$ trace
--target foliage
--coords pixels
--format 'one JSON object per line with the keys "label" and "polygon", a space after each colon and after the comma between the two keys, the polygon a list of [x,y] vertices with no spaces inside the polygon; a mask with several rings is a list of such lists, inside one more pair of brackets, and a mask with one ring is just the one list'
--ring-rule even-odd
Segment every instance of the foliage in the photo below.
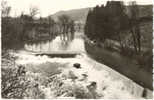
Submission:
{"label": "foliage", "polygon": [[[13,68],[2,68],[2,97],[5,98],[22,98],[23,96],[23,90],[24,92],[28,84],[28,82],[25,82],[24,78],[24,74],[23,76],[22,73],[17,72],[17,69]],[[19,68],[18,70],[20,70]]]}
{"label": "foliage", "polygon": [[141,55],[137,56],[137,61],[138,63],[141,67],[142,68],[146,69],[148,72],[152,73],[153,59],[152,51],[151,50],[147,50],[144,54],[143,52],[143,55]]}
{"label": "foliage", "polygon": [[88,14],[86,23],[85,28],[85,34],[91,38],[92,38],[103,41],[108,38],[115,39],[116,36],[117,38],[118,40],[119,38],[117,36],[120,34],[120,31],[125,30],[127,27],[128,29],[128,18],[125,13],[125,9],[123,3],[118,1],[108,1],[106,6],[104,8],[104,5],[100,6],[101,7],[97,6],[92,10],[90,10]]}
{"label": "foliage", "polygon": [[[9,53],[13,51],[7,50],[3,50],[2,55],[2,63],[1,72],[2,77],[1,82],[1,92],[2,98],[8,98],[21,99],[26,97],[27,98],[41,98],[43,97],[43,93],[42,92],[38,87],[34,87],[36,84],[36,75],[29,73],[23,65],[16,65],[15,61],[17,58],[17,57]],[[31,93],[35,94],[32,97]],[[32,79],[32,80],[29,79],[33,78]],[[39,95],[36,95],[37,94]]]}
{"label": "foliage", "polygon": [[[129,2],[129,6],[126,6],[122,3],[124,2],[116,1],[108,1],[105,7],[104,5],[101,6],[97,6],[91,10],[90,10],[88,14],[86,23],[85,28],[85,34],[92,40],[94,40],[105,43],[105,40],[112,40],[119,43],[121,51],[123,52],[127,52],[130,50],[134,52],[132,53],[138,54],[142,53],[142,47],[141,47],[143,43],[142,43],[141,39],[143,36],[141,26],[141,24],[145,22],[144,21],[151,21],[149,16],[141,18],[140,15],[141,12],[138,5],[133,1],[134,2]],[[116,45],[116,43],[112,45]],[[141,20],[145,20],[143,21]],[[145,28],[144,30],[146,30]]]}
{"label": "foliage", "polygon": [[2,41],[2,47],[6,46],[10,47],[8,46],[12,47],[10,46],[14,44],[17,42],[22,40],[23,34],[22,36],[23,31],[23,27],[24,29],[22,22],[21,24],[21,20],[18,18],[13,18],[15,19],[9,18],[5,18],[7,17],[3,18],[2,19],[2,38],[3,36]]}
{"label": "foliage", "polygon": [[[41,90],[37,87],[34,87],[37,85],[35,77],[32,73],[30,78],[28,75],[28,73],[25,68],[25,67],[21,65],[17,66],[15,63],[15,59],[16,59],[15,57],[9,54],[5,51],[6,52],[3,52],[2,64],[1,73],[2,71],[1,76],[2,74],[1,89],[2,89],[1,92],[2,98],[8,98],[21,99],[26,97],[27,98],[43,98],[43,94],[44,95]],[[34,80],[30,80],[31,76],[33,79]],[[33,96],[32,94],[33,92]]]}
{"label": "foliage", "polygon": [[[137,5],[135,1],[129,2],[129,6],[124,5],[123,2],[117,1],[108,1],[106,5],[96,6],[93,10],[89,10],[85,27],[85,32],[86,36],[97,43],[102,45],[109,50],[113,50],[120,53],[125,56],[132,59],[137,62],[140,66],[144,66],[145,69],[151,70],[152,66],[152,53],[150,53],[149,49],[151,50],[152,48],[152,38],[149,37],[152,37],[152,23],[151,14],[147,16],[142,17],[145,12],[141,9],[139,5]],[[149,52],[149,53],[145,53],[145,52]],[[112,43],[109,42],[112,41]],[[151,8],[150,11],[152,10]]]}

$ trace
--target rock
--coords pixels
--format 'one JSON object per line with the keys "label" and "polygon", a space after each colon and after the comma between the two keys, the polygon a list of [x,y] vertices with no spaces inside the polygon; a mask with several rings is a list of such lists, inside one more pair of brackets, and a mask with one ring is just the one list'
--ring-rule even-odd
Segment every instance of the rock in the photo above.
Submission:
{"label": "rock", "polygon": [[69,78],[73,80],[73,81],[77,79],[78,77],[72,72],[74,71],[69,71]]}
{"label": "rock", "polygon": [[37,88],[39,85],[38,83],[37,83],[33,86]]}
{"label": "rock", "polygon": [[83,74],[81,75],[85,77],[85,78],[89,76],[87,74]]}
{"label": "rock", "polygon": [[91,85],[92,86],[96,86],[97,83],[96,82],[92,82]]}
{"label": "rock", "polygon": [[142,97],[146,98],[147,97],[148,89],[146,88],[144,88],[142,95]]}
{"label": "rock", "polygon": [[88,90],[93,91],[95,91],[97,87],[97,83],[95,82],[91,82],[91,84],[87,86]]}
{"label": "rock", "polygon": [[18,66],[17,74],[20,75],[25,75],[26,71],[25,67],[21,65]]}
{"label": "rock", "polygon": [[59,85],[60,88],[64,83],[61,82]]}
{"label": "rock", "polygon": [[87,74],[82,74],[83,77],[80,79],[78,80],[81,81],[86,81],[88,76]]}
{"label": "rock", "polygon": [[98,97],[98,93],[96,92],[97,84],[96,82],[91,82],[91,84],[87,86],[87,90],[88,89],[90,94],[93,99],[96,99]]}
{"label": "rock", "polygon": [[106,90],[107,86],[105,86],[101,89],[103,90]]}
{"label": "rock", "polygon": [[74,63],[76,64],[73,64],[73,68],[74,67],[78,69],[82,68],[80,67],[82,66],[78,63]]}

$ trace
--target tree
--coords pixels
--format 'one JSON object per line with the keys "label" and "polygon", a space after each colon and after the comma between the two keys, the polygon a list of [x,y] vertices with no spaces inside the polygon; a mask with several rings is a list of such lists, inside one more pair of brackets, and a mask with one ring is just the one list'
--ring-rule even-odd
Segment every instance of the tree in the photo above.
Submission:
{"label": "tree", "polygon": [[90,9],[87,15],[86,21],[84,29],[84,33],[89,37],[90,37],[90,31],[91,27],[90,29],[90,23],[91,15],[92,11]]}
{"label": "tree", "polygon": [[11,8],[12,7],[8,6],[7,1],[2,0],[1,4],[2,10],[1,15],[2,13],[2,17],[8,17],[10,13],[11,9]]}
{"label": "tree", "polygon": [[130,20],[131,30],[133,41],[134,49],[136,53],[140,53],[141,51],[141,40],[140,42],[141,36],[140,32],[139,19],[139,9],[135,1],[131,1],[133,2],[130,2],[130,10],[129,8],[130,12]]}
{"label": "tree", "polygon": [[107,27],[108,31],[109,29],[110,35],[114,37],[113,38],[111,37],[111,39],[114,39],[115,37],[115,41],[116,39],[120,44],[122,52],[123,51],[125,47],[125,43],[123,41],[123,34],[125,34],[125,30],[127,30],[129,25],[129,22],[128,17],[125,12],[125,8],[123,2],[116,1],[118,2],[111,2],[108,6],[109,8],[108,9],[109,15],[107,16],[111,16],[109,18],[108,29]]}
{"label": "tree", "polygon": [[95,16],[93,10],[89,10],[87,17],[86,22],[84,29],[84,31],[88,38],[89,36],[90,39],[94,39],[96,37],[94,36],[98,36],[94,34],[96,34],[95,31],[94,17]]}
{"label": "tree", "polygon": [[68,33],[70,32],[71,26],[73,31],[73,29],[72,25],[75,25],[72,23],[74,23],[72,19],[67,15],[62,15],[58,17],[59,22],[61,30],[61,39],[63,40],[67,40],[65,39],[69,37]]}
{"label": "tree", "polygon": [[108,1],[106,6],[102,5],[101,7],[97,6],[92,10],[90,10],[87,16],[87,19],[85,27],[85,34],[91,38],[98,40],[96,41],[100,41],[104,42],[106,38],[107,39],[115,39],[115,36],[121,43],[121,39],[120,35],[121,31],[126,29],[128,25],[128,18],[124,11],[125,9],[123,2],[117,1]]}
{"label": "tree", "polygon": [[31,6],[29,10],[31,18],[32,17],[33,19],[38,13],[39,15],[39,9],[37,7]]}
{"label": "tree", "polygon": [[52,37],[54,37],[55,32],[54,31],[54,27],[55,23],[54,19],[53,19],[50,17],[48,17],[49,27],[49,35]]}
{"label": "tree", "polygon": [[71,40],[75,39],[74,38],[75,28],[75,23],[72,19],[69,24],[70,31],[71,35]]}

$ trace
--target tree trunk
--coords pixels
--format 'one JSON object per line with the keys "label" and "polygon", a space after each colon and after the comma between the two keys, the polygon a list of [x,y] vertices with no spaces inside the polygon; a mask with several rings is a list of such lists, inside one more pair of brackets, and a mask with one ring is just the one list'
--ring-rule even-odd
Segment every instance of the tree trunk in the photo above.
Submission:
{"label": "tree trunk", "polygon": [[132,27],[131,31],[133,39],[133,43],[135,52],[137,53],[137,48],[136,37],[134,33],[134,31]]}
{"label": "tree trunk", "polygon": [[124,48],[120,35],[120,32],[119,31],[118,37],[120,44],[121,49],[123,52]]}
{"label": "tree trunk", "polygon": [[136,28],[137,39],[138,47],[138,53],[142,52],[141,51],[141,43],[140,39],[141,37],[140,32],[139,25],[137,25]]}

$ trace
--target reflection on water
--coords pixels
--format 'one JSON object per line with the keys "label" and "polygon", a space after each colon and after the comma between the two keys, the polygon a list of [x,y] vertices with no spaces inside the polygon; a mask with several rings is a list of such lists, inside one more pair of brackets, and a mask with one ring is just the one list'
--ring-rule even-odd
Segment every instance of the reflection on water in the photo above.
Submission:
{"label": "reflection on water", "polygon": [[61,38],[62,37],[58,36],[53,40],[49,40],[45,42],[36,43],[30,44],[25,44],[24,48],[27,50],[38,52],[60,52],[58,51],[62,52],[66,52],[64,51],[71,52],[84,52],[85,50],[84,45],[84,41],[83,39],[78,37],[79,38],[75,38],[72,40],[65,40],[67,41],[61,40]]}

